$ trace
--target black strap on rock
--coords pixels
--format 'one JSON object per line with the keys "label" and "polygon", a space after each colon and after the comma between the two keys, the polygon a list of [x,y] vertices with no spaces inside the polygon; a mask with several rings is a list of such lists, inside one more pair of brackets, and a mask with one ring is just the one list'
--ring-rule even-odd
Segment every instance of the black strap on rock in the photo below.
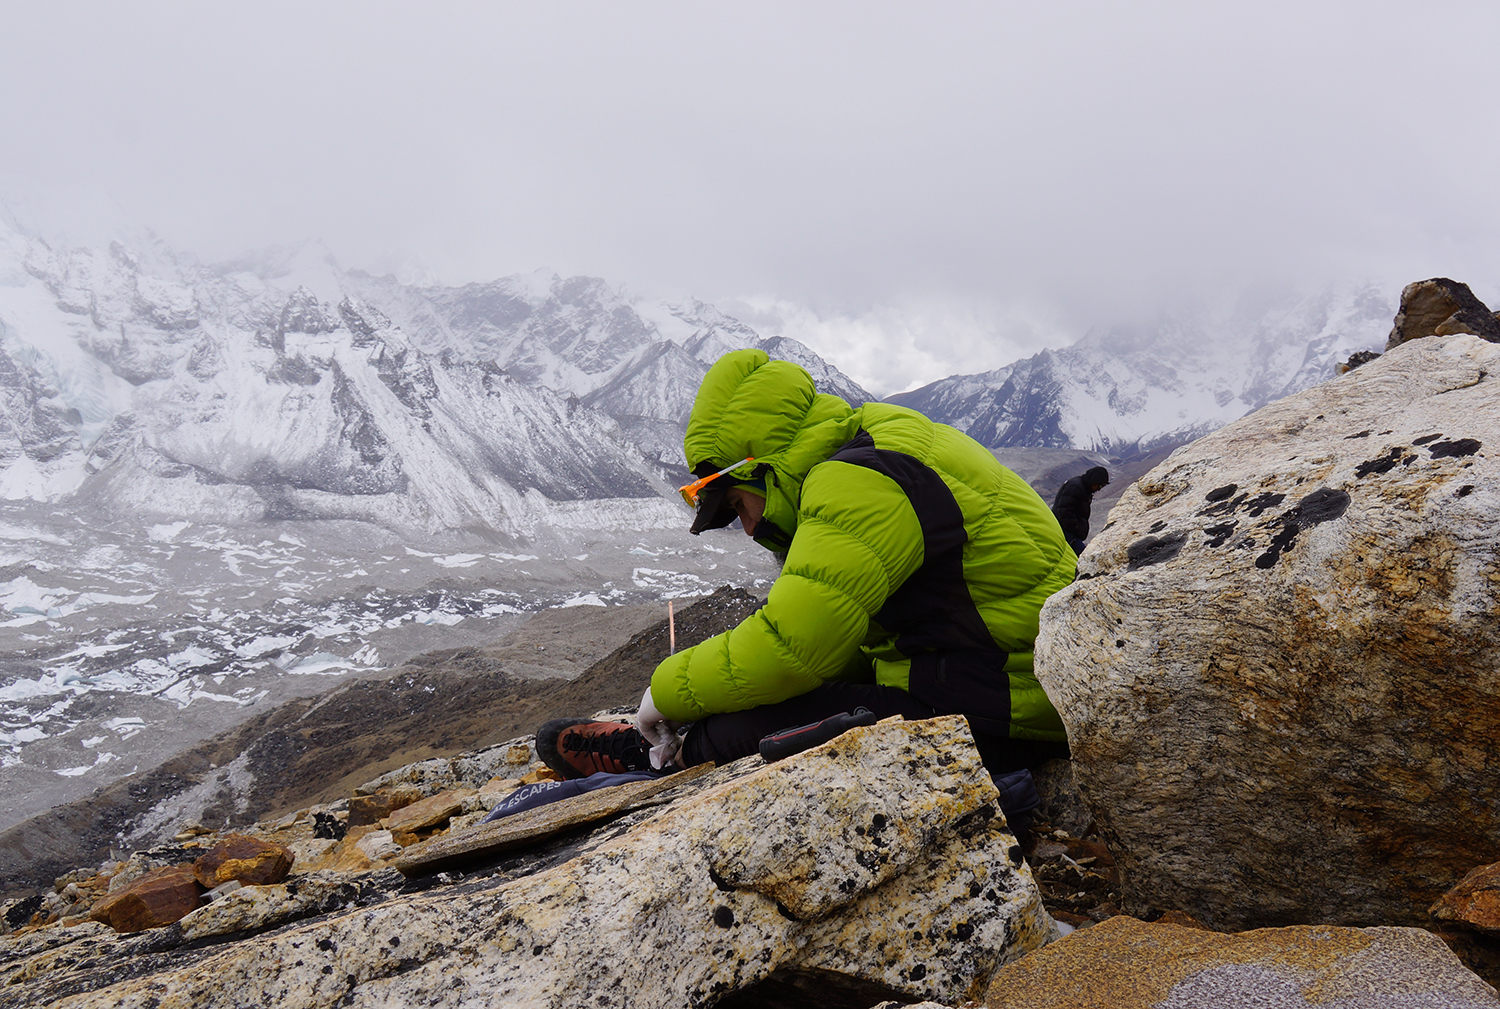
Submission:
{"label": "black strap on rock", "polygon": [[781,730],[765,736],[759,741],[759,753],[766,762],[773,762],[828,741],[856,726],[871,725],[877,721],[875,714],[868,708],[861,706],[850,712],[839,713],[816,722]]}

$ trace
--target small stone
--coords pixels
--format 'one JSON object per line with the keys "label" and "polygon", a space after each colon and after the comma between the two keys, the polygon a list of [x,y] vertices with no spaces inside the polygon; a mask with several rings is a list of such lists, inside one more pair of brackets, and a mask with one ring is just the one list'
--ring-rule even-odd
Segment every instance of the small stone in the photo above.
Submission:
{"label": "small stone", "polygon": [[292,852],[282,845],[241,834],[236,834],[224,839],[193,863],[193,868],[199,882],[207,889],[212,889],[232,878],[246,884],[262,885],[276,883],[285,878],[293,862]]}
{"label": "small stone", "polygon": [[375,830],[361,836],[355,843],[355,848],[371,862],[381,861],[399,855],[403,849],[401,845],[395,842],[391,830]]}
{"label": "small stone", "polygon": [[1210,931],[1206,925],[1186,912],[1174,909],[1164,912],[1157,920],[1158,924],[1178,925],[1182,927]]}
{"label": "small stone", "polygon": [[206,896],[209,901],[217,900],[244,887],[244,883],[237,879],[231,879],[208,891]]}
{"label": "small stone", "polygon": [[562,776],[543,765],[533,769],[520,777],[519,784],[530,784],[545,781],[557,781],[564,780]]}
{"label": "small stone", "polygon": [[343,837],[348,828],[346,821],[333,813],[320,811],[314,813],[312,819],[314,836],[322,839],[337,840]]}
{"label": "small stone", "polygon": [[126,933],[164,926],[176,922],[200,904],[200,890],[192,866],[184,864],[153,870],[102,902],[91,913],[92,919],[107,923],[118,932]]}

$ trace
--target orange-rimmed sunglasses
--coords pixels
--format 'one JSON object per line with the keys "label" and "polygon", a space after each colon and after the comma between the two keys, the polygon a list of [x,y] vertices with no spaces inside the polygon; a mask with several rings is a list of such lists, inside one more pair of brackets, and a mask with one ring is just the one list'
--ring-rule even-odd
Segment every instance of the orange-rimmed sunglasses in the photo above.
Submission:
{"label": "orange-rimmed sunglasses", "polygon": [[691,507],[697,509],[699,493],[711,482],[754,460],[755,457],[747,457],[716,472],[695,480],[679,488],[679,493],[684,501]]}

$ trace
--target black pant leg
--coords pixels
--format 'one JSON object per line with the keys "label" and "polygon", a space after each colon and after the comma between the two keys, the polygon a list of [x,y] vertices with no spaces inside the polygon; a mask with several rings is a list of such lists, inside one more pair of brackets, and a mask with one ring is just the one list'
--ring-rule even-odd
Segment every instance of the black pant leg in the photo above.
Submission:
{"label": "black pant leg", "polygon": [[983,764],[992,775],[998,775],[1026,768],[1032,768],[1050,759],[1070,757],[1068,744],[1018,739],[975,732],[975,742]]}
{"label": "black pant leg", "polygon": [[721,765],[758,752],[759,739],[774,732],[810,723],[863,706],[869,709],[880,719],[898,715],[908,719],[930,718],[936,714],[934,709],[916,700],[904,690],[876,684],[834,682],[779,703],[731,713],[711,715],[694,724],[686,734],[678,760],[684,767],[710,761]]}

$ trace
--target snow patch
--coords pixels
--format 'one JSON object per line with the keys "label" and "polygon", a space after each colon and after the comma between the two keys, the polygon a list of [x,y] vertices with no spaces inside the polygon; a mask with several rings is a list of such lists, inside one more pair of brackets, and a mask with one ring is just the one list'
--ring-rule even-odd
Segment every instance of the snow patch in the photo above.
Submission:
{"label": "snow patch", "polygon": [[710,594],[712,588],[703,579],[694,574],[645,568],[635,568],[632,573],[631,580],[636,587],[653,591],[661,598],[668,599]]}
{"label": "snow patch", "polygon": [[149,540],[156,542],[173,542],[177,536],[192,524],[186,520],[173,523],[152,525],[147,531]]}

